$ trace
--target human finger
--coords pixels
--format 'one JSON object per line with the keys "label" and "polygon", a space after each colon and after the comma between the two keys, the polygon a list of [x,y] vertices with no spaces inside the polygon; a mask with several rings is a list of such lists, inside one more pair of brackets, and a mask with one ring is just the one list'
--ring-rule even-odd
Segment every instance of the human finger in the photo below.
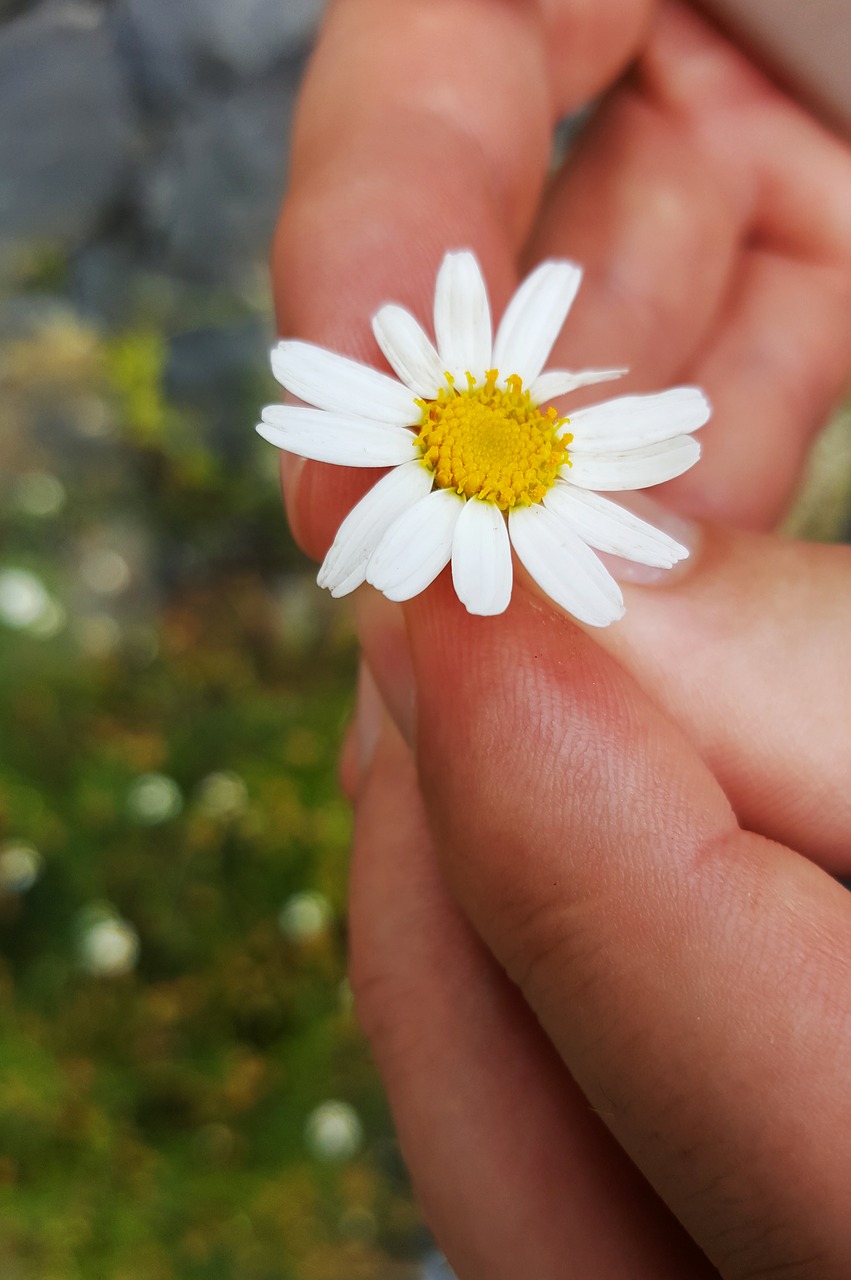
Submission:
{"label": "human finger", "polygon": [[[593,630],[593,636],[682,729],[720,783],[741,825],[794,847],[835,875],[851,875],[851,799],[847,784],[851,763],[851,679],[845,643],[851,624],[851,551],[844,547],[825,547],[676,521],[668,530],[681,542],[691,543],[692,557],[674,571],[657,571],[660,580],[652,586],[622,582],[627,614],[617,626]],[[415,718],[414,674],[401,610],[367,590],[357,596],[356,615],[361,642],[396,719],[411,737]],[[518,645],[512,613],[505,615],[504,644]],[[662,528],[670,518],[661,510],[649,512],[638,510]],[[522,588],[535,590],[532,580],[521,576]],[[626,562],[608,561],[616,573]]]}
{"label": "human finger", "polygon": [[[458,1276],[511,1280],[520,1275],[549,1280],[605,1274],[606,1280],[684,1280],[716,1274],[611,1138],[565,1070],[528,1009],[451,901],[436,863],[418,792],[414,764],[397,731],[387,721],[360,785],[354,836],[350,904],[350,971],[359,1019],[368,1035],[393,1108],[398,1134],[428,1223]],[[362,696],[359,712],[373,724],[374,710]]]}
{"label": "human finger", "polygon": [[675,482],[669,494],[693,512],[753,527],[769,527],[782,515],[797,486],[807,448],[846,386],[851,360],[851,148],[762,78],[739,53],[713,33],[708,41],[703,22],[687,8],[666,0],[659,12],[641,60],[642,78],[657,100],[678,117],[704,150],[752,172],[755,197],[739,270],[727,302],[699,357],[685,372],[706,387],[716,407],[713,428],[706,437],[700,474]]}
{"label": "human finger", "polygon": [[[679,119],[660,107],[640,86],[629,80],[602,105],[547,193],[524,255],[527,268],[542,259],[568,257],[584,265],[583,290],[553,349],[553,364],[571,367],[628,366],[623,385],[643,392],[667,385],[697,354],[722,307],[738,266],[742,240],[754,200],[751,176],[740,167],[725,165],[699,148]],[[581,400],[578,395],[563,402],[566,413]],[[592,390],[583,392],[584,399],[597,398]]]}
{"label": "human finger", "polygon": [[771,528],[783,517],[800,485],[809,448],[838,402],[851,364],[851,270],[814,265],[755,248],[745,254],[735,289],[704,352],[684,377],[697,379],[712,399],[714,427],[703,443],[699,473],[672,484],[666,499],[692,515],[725,520],[746,528]]}
{"label": "human finger", "polygon": [[683,729],[722,786],[741,824],[794,847],[836,875],[848,875],[851,869],[851,800],[847,785],[851,761],[851,684],[846,639],[851,621],[851,551],[705,526],[696,542],[690,568],[650,588],[623,583],[627,614],[620,624],[594,636]]}
{"label": "human finger", "polygon": [[572,255],[589,267],[582,312],[569,320],[557,349],[579,362],[631,364],[643,385],[672,381],[696,382],[707,390],[714,408],[699,468],[668,486],[667,497],[682,509],[756,528],[775,523],[798,482],[805,450],[841,391],[851,358],[851,151],[790,102],[735,49],[688,8],[665,3],[654,22],[635,77],[606,105],[548,195],[530,246],[531,258]]}
{"label": "human finger", "polygon": [[756,535],[734,535],[714,529],[708,531],[695,569],[668,590],[646,592],[626,585],[629,617],[618,635],[613,631],[603,642],[688,733],[724,788],[743,825],[795,846],[833,873],[847,875],[851,866],[851,807],[846,783],[851,762],[847,728],[851,718],[851,685],[845,641],[851,619],[848,607],[851,555],[846,547],[819,547]]}
{"label": "human finger", "polygon": [[418,691],[418,766],[441,866],[465,913],[530,1004],[573,1075],[615,1135],[722,1273],[735,1279],[778,1272],[821,1280],[841,1280],[851,1268],[845,1189],[851,1168],[845,1135],[851,1115],[846,1079],[851,1065],[851,899],[836,882],[800,855],[738,828],[721,789],[685,739],[622,669],[589,638],[519,593],[512,604],[514,640],[509,649],[498,624],[466,616],[445,588],[408,607]]}
{"label": "human finger", "polygon": [[[473,246],[485,271],[493,306],[498,314],[515,282],[517,248],[526,236],[548,170],[553,123],[564,111],[600,89],[630,59],[650,10],[652,0],[559,0],[529,7],[477,0],[341,0],[331,9],[305,85],[296,123],[290,186],[276,236],[273,277],[280,330],[381,365],[368,322],[383,301],[396,300],[422,316],[428,308],[438,264],[447,248]],[[375,477],[311,463],[299,468],[297,483],[289,483],[291,521],[297,535],[314,556],[324,552],[342,517]]]}

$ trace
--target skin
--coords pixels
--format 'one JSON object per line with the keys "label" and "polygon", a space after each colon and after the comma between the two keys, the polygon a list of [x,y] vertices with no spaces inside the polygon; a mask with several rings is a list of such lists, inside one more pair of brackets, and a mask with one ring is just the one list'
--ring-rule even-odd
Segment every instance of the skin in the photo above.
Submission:
{"label": "skin", "polygon": [[[454,598],[446,576],[402,610],[363,588],[356,601],[364,654],[358,715],[344,754],[343,778],[356,803],[351,912],[353,985],[423,1207],[460,1280],[734,1277],[845,1280],[851,1271],[847,1185],[851,1182],[851,897],[832,877],[851,874],[849,549],[796,545],[770,533],[787,505],[814,434],[844,387],[851,348],[851,154],[685,7],[626,0],[335,0],[301,96],[289,193],[276,239],[274,270],[280,329],[383,367],[367,321],[383,300],[400,301],[428,322],[436,269],[447,248],[473,247],[483,267],[497,317],[520,276],[545,256],[582,261],[586,280],[551,360],[569,367],[628,365],[635,371],[616,391],[698,382],[715,405],[700,465],[656,494],[681,518],[695,554],[659,586],[625,585],[626,619],[606,631],[585,632],[519,577],[509,612],[496,619],[470,618]],[[342,518],[377,476],[287,459],[283,478],[291,522],[306,551],[322,556]],[[565,170],[548,175],[551,128],[560,115],[608,89],[603,107]]]}

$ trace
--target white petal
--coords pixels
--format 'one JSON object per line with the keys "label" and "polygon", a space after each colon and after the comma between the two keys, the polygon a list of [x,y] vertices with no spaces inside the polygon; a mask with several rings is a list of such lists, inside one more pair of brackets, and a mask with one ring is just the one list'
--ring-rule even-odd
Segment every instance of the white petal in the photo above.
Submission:
{"label": "white petal", "polygon": [[678,387],[658,394],[623,397],[578,410],[572,414],[567,428],[575,437],[570,451],[601,450],[623,451],[667,440],[696,430],[706,423],[711,413],[709,403],[701,390],[691,387]]}
{"label": "white petal", "polygon": [[476,258],[468,250],[446,254],[436,280],[434,311],[435,334],[443,371],[449,371],[462,389],[467,387],[465,373],[469,372],[482,382],[484,373],[492,367],[492,332],[490,310],[485,284]]}
{"label": "white petal", "polygon": [[560,480],[545,496],[544,505],[564,522],[589,545],[603,552],[616,555],[647,565],[668,568],[689,555],[688,550],[672,538],[617,504],[597,494],[579,489]]}
{"label": "white petal", "polygon": [[373,318],[372,325],[377,342],[388,361],[401,380],[419,396],[426,399],[434,399],[440,387],[445,385],[444,376],[445,368],[433,345],[414,316],[403,307],[393,304],[387,304],[381,308]]}
{"label": "white petal", "polygon": [[624,609],[621,591],[602,563],[585,542],[544,506],[539,504],[528,507],[513,509],[509,515],[509,534],[516,553],[530,574],[551,599],[577,618],[591,626],[606,626],[623,616]]}
{"label": "white petal", "polygon": [[282,340],[272,352],[272,366],[275,377],[294,395],[317,408],[399,425],[411,425],[419,421],[421,412],[410,389],[389,376],[360,363],[306,342]]}
{"label": "white petal", "polygon": [[262,411],[263,422],[256,427],[259,434],[277,447],[312,460],[353,467],[375,467],[392,466],[413,460],[416,436],[405,428],[359,418],[334,415],[318,409],[283,406],[269,406]]}
{"label": "white petal", "polygon": [[570,448],[570,465],[565,464],[561,470],[562,478],[583,488],[607,491],[638,489],[652,486],[676,477],[690,468],[699,458],[701,448],[692,435],[681,435],[668,440],[640,448],[618,452],[588,453],[575,452]]}
{"label": "white petal", "polygon": [[317,583],[336,597],[344,596],[357,588],[365,579],[367,563],[387,529],[405,511],[431,490],[433,475],[416,460],[395,468],[374,486],[351,511],[341,525],[318,573]]}
{"label": "white petal", "polygon": [[507,607],[511,596],[513,575],[510,545],[505,518],[500,510],[492,503],[473,499],[467,501],[456,524],[452,548],[452,577],[456,593],[471,615],[490,616],[501,614]]}
{"label": "white petal", "polygon": [[581,267],[568,261],[545,261],[525,279],[511,299],[499,327],[494,345],[493,366],[498,369],[502,380],[513,373],[519,375],[527,388],[538,377],[561,329],[580,285],[582,274]]}
{"label": "white petal", "polygon": [[421,499],[401,515],[387,530],[368,563],[366,579],[391,600],[400,601],[410,599],[424,590],[449,562],[455,528],[465,501],[451,490],[437,489]]}
{"label": "white petal", "polygon": [[542,373],[534,380],[529,389],[532,400],[537,404],[545,403],[585,386],[618,379],[629,371],[625,367],[606,370],[586,370],[573,372],[565,370],[549,370]]}

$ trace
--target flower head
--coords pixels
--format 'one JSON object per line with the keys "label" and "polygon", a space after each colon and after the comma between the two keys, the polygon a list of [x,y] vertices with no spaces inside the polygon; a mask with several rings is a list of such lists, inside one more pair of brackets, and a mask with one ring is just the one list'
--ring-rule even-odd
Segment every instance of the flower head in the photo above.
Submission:
{"label": "flower head", "polygon": [[455,593],[471,613],[494,616],[509,604],[513,582],[512,551],[551,599],[588,625],[605,626],[623,615],[622,593],[595,550],[666,569],[689,554],[679,543],[596,491],[635,490],[655,485],[681,474],[698,460],[699,446],[690,434],[707,421],[710,407],[699,388],[683,387],[652,395],[624,396],[562,416],[551,402],[580,387],[620,377],[626,370],[542,371],[578,290],[582,269],[568,261],[545,261],[517,288],[494,337],[486,288],[475,256],[466,251],[446,254],[435,285],[434,345],[411,313],[393,303],[383,306],[372,320],[375,336],[397,379],[306,342],[282,341],[272,353],[273,372],[286,389],[312,407],[270,406],[264,410],[258,432],[278,447],[310,459],[347,466],[392,468],[358,503],[343,522],[319,572],[318,583],[340,597],[367,581],[393,600],[407,600],[424,590],[451,561]]}

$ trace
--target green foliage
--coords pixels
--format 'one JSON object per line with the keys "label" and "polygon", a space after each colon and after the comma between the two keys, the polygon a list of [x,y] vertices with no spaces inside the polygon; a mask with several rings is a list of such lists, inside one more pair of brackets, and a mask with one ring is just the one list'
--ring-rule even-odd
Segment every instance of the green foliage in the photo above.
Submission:
{"label": "green foliage", "polygon": [[[38,325],[8,348],[0,379],[4,544],[0,572],[0,1274],[33,1280],[404,1280],[412,1275],[422,1232],[400,1169],[381,1093],[352,1016],[345,981],[345,886],[349,817],[336,783],[336,757],[350,697],[355,652],[347,621],[319,592],[284,530],[273,455],[251,430],[264,387],[265,352],[226,389],[232,414],[223,440],[211,444],[209,407],[168,394],[170,338],[146,318],[108,339],[72,318]],[[355,1126],[345,1151],[306,1139],[310,1114],[327,1099],[342,1099]]]}
{"label": "green foliage", "polygon": [[151,446],[162,446],[168,444],[168,428],[179,424],[179,416],[168,403],[164,394],[163,379],[166,356],[166,345],[164,335],[152,327],[123,332],[115,337],[105,347],[107,375],[116,394],[120,408],[120,420],[131,442]]}

